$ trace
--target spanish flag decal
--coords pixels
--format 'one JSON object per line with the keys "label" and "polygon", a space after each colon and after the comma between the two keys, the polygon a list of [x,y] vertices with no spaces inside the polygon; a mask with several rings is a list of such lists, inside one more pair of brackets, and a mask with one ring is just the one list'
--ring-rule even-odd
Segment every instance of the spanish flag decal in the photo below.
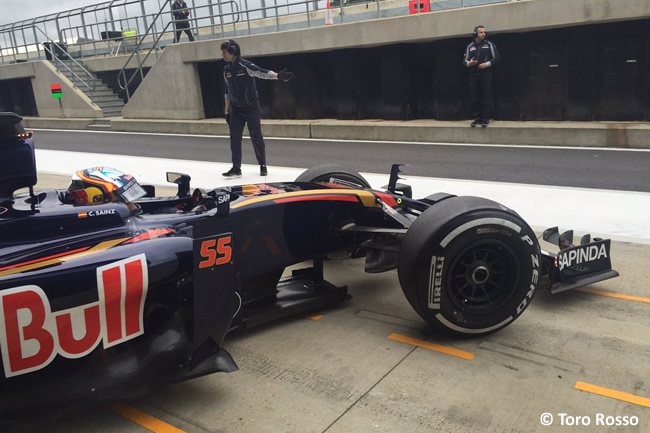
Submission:
{"label": "spanish flag decal", "polygon": [[85,218],[89,215],[88,214],[87,212],[81,212],[83,213],[78,213],[78,218]]}

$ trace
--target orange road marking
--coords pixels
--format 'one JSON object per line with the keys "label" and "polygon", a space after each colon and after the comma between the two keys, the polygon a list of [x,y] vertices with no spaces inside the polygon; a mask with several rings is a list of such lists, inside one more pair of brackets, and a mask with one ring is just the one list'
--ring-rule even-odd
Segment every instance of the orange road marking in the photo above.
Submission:
{"label": "orange road marking", "polygon": [[602,387],[578,381],[575,386],[576,389],[607,397],[650,408],[650,398],[641,397],[631,394]]}
{"label": "orange road marking", "polygon": [[650,298],[639,297],[626,295],[597,290],[584,288],[577,288],[576,291],[598,295],[605,296],[622,299],[646,303],[650,303]]}
{"label": "orange road marking", "polygon": [[320,320],[323,316],[324,315],[315,314],[313,315],[309,315],[305,316],[307,317],[314,320]]}
{"label": "orange road marking", "polygon": [[468,360],[472,360],[475,356],[474,354],[460,350],[444,346],[431,343],[394,333],[387,338],[394,340],[424,348]]}
{"label": "orange road marking", "polygon": [[151,431],[155,433],[186,433],[185,431],[181,430],[136,409],[121,402],[113,402],[105,404],[105,407],[117,414]]}

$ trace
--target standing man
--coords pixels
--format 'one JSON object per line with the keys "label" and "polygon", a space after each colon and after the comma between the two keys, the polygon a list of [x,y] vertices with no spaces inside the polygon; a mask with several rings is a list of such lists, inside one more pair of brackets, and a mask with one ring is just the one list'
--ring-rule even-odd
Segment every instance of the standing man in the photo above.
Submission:
{"label": "standing man", "polygon": [[470,126],[475,127],[480,124],[483,127],[487,127],[489,123],[491,98],[492,76],[491,70],[494,65],[499,62],[500,58],[496,45],[492,42],[486,39],[486,29],[482,24],[475,27],[473,34],[473,41],[467,47],[465,51],[464,61],[464,65],[470,69],[470,90],[472,102],[472,108],[474,120]]}
{"label": "standing man", "polygon": [[175,22],[175,34],[174,43],[179,42],[181,34],[184,30],[190,41],[195,41],[191,31],[189,21],[189,11],[186,4],[184,0],[174,0],[172,7],[173,14]]}
{"label": "standing man", "polygon": [[241,177],[242,150],[241,144],[244,125],[247,124],[257,160],[260,166],[260,175],[265,177],[268,173],[266,164],[265,145],[261,130],[261,113],[258,93],[256,87],[255,78],[288,81],[293,77],[293,73],[289,72],[284,69],[278,73],[260,67],[245,59],[241,58],[241,50],[239,44],[233,40],[229,40],[221,44],[222,57],[227,63],[223,71],[225,83],[225,118],[229,126],[231,151],[233,167],[227,172],[222,175],[226,177]]}

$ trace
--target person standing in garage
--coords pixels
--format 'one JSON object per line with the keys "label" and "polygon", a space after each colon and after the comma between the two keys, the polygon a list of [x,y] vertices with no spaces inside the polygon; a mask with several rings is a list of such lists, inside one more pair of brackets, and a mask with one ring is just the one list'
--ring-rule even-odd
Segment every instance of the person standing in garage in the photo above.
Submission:
{"label": "person standing in garage", "polygon": [[473,40],[466,48],[464,58],[464,64],[470,71],[470,89],[472,104],[472,112],[474,120],[471,124],[472,128],[478,125],[485,127],[489,126],[492,80],[492,67],[499,62],[500,56],[496,46],[494,43],[486,39],[487,33],[484,25],[479,25],[475,27],[473,34]]}
{"label": "person standing in garage", "polygon": [[227,63],[223,71],[225,83],[225,117],[229,127],[232,158],[232,167],[228,172],[222,173],[224,177],[241,177],[242,150],[241,145],[244,126],[247,124],[257,160],[260,166],[260,176],[267,176],[268,172],[266,162],[265,145],[261,129],[261,112],[258,93],[256,87],[255,78],[288,81],[293,77],[293,73],[289,72],[285,69],[277,73],[260,67],[245,59],[241,58],[241,50],[239,44],[233,40],[229,40],[221,44],[222,57]]}

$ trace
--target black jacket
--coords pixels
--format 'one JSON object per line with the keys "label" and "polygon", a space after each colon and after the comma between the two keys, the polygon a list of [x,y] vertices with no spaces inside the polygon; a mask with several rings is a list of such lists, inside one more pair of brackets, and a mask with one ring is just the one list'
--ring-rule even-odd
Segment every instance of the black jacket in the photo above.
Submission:
{"label": "black jacket", "polygon": [[254,106],[259,103],[259,99],[254,78],[273,79],[274,72],[260,67],[245,59],[241,58],[237,58],[234,63],[227,63],[223,71],[225,83],[225,92],[226,96],[230,101],[231,106],[242,108],[246,108]]}
{"label": "black jacket", "polygon": [[[181,1],[180,4],[175,0],[172,4],[172,9],[175,21],[185,21],[183,22],[179,22],[175,23],[177,28],[189,28],[189,21],[188,23],[189,16],[189,11],[185,2],[186,1]],[[187,15],[182,13],[183,10],[188,11]]]}
{"label": "black jacket", "polygon": [[[463,62],[465,66],[470,68],[470,74],[485,74],[490,73],[492,67],[499,62],[500,56],[496,46],[494,43],[486,39],[479,43],[471,42],[466,48]],[[475,66],[469,66],[469,61],[474,58],[476,58],[478,62]],[[478,64],[487,63],[488,67],[484,69],[479,69]]]}

